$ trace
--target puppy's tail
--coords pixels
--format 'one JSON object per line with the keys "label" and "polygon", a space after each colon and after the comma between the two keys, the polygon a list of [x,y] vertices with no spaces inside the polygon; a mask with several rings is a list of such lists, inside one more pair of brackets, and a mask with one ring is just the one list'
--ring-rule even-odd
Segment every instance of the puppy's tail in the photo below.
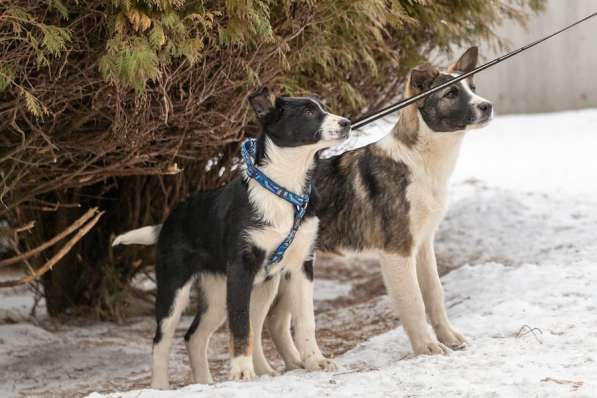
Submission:
{"label": "puppy's tail", "polygon": [[148,226],[133,230],[127,232],[116,237],[113,242],[111,246],[136,244],[143,245],[152,245],[157,243],[160,232],[162,228],[162,224]]}

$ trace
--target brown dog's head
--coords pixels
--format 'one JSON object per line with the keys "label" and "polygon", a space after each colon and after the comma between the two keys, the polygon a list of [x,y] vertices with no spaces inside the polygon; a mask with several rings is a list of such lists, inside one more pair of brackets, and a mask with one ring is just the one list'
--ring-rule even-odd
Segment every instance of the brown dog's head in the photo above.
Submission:
{"label": "brown dog's head", "polygon": [[[467,129],[481,127],[490,121],[493,115],[493,107],[492,103],[476,94],[476,89],[471,77],[449,86],[427,97],[416,104],[418,110],[423,120],[432,131],[440,133],[462,131]],[[441,70],[429,64],[419,65],[411,71],[407,84],[406,97],[412,96],[445,82],[453,77],[470,71],[476,67],[478,58],[478,47],[471,47],[452,65],[445,70]]]}

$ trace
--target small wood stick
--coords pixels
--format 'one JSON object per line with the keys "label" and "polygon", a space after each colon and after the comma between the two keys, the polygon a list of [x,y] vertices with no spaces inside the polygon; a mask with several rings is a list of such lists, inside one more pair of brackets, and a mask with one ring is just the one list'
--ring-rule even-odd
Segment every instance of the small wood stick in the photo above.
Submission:
{"label": "small wood stick", "polygon": [[[52,269],[56,263],[65,256],[80,239],[87,234],[98,221],[105,212],[99,212],[94,218],[78,231],[56,254],[41,267],[36,270],[34,274],[25,276],[17,280],[15,280],[0,282],[0,288],[17,286],[30,283],[37,279],[48,271]],[[91,209],[94,211],[97,209]]]}
{"label": "small wood stick", "polygon": [[93,215],[97,213],[97,207],[90,209],[82,216],[61,233],[37,247],[22,254],[0,261],[0,267],[11,265],[21,262],[31,257],[52,246],[79,228],[89,220]]}
{"label": "small wood stick", "polygon": [[5,236],[13,235],[32,229],[35,225],[35,221],[31,221],[26,224],[16,228],[12,229],[8,228],[8,230],[6,231],[0,231],[0,236]]}

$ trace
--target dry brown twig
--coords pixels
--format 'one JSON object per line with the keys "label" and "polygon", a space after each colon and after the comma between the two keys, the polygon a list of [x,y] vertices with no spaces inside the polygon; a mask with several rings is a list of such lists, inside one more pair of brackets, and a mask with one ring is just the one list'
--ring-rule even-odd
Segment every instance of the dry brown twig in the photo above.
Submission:
{"label": "dry brown twig", "polygon": [[523,325],[515,336],[515,337],[519,338],[523,337],[528,334],[532,334],[535,338],[540,344],[543,344],[542,340],[539,338],[538,334],[543,334],[543,331],[540,329],[535,327],[535,328],[525,324],[526,325]]}
{"label": "dry brown twig", "polygon": [[[104,213],[105,212],[98,212],[98,208],[92,208],[62,233],[56,236],[64,237],[78,228],[76,227],[84,224],[70,240],[51,258],[41,267],[37,269],[30,275],[25,276],[19,279],[0,282],[0,288],[13,287],[31,283],[53,268],[72,248],[75,244],[85,236],[95,225]],[[39,253],[39,247],[16,257],[19,257],[21,261],[23,261],[32,255],[31,252]],[[86,225],[85,223],[92,215],[96,215]]]}
{"label": "dry brown twig", "polygon": [[66,237],[86,223],[97,211],[97,208],[90,209],[70,226],[62,232],[37,247],[22,254],[0,261],[0,267],[7,266],[19,263],[35,255],[52,246]]}
{"label": "dry brown twig", "polygon": [[563,385],[567,384],[571,385],[572,389],[575,391],[577,390],[584,385],[584,381],[580,380],[579,381],[562,379],[558,379],[550,377],[547,377],[543,379],[542,378],[541,382],[552,382]]}
{"label": "dry brown twig", "polygon": [[31,221],[27,223],[26,224],[16,228],[12,231],[14,234],[19,234],[19,233],[27,231],[31,229],[35,226],[35,221]]}

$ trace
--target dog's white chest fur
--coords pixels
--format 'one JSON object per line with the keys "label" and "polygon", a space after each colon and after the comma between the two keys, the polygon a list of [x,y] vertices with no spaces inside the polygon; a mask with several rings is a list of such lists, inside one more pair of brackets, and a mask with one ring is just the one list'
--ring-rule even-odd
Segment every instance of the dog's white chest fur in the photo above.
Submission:
{"label": "dog's white chest fur", "polygon": [[409,217],[411,233],[417,243],[433,234],[444,216],[447,209],[448,199],[448,182],[456,164],[464,132],[455,132],[446,134],[435,133],[428,128],[421,117],[419,123],[419,140],[413,148],[409,148],[390,135],[377,144],[382,148],[393,158],[406,164],[411,172],[411,181],[407,188],[406,196],[410,206]]}
{"label": "dog's white chest fur", "polygon": [[410,204],[411,234],[416,237],[420,235],[424,236],[428,236],[433,233],[438,226],[445,214],[447,207],[448,196],[446,187],[440,185],[429,175],[422,173],[413,173],[412,177],[413,182],[408,186],[406,196]]}
{"label": "dog's white chest fur", "polygon": [[[263,219],[268,225],[248,232],[251,242],[266,252],[266,261],[288,235],[291,230],[294,219],[294,208],[287,202],[261,187],[255,187],[251,185],[257,183],[251,182],[249,188],[251,202],[255,205]],[[283,270],[288,271],[300,268],[305,260],[310,254],[317,236],[318,226],[318,218],[310,217],[302,222],[291,244],[285,253],[282,261],[273,265],[270,273],[274,274]],[[255,278],[255,282],[259,284],[266,276],[263,268]]]}
{"label": "dog's white chest fur", "polygon": [[[266,252],[266,262],[272,253],[283,241],[287,237],[293,226],[295,210],[291,204],[266,189],[254,180],[248,180],[249,188],[249,199],[261,218],[268,225],[248,231],[250,241],[258,247]],[[283,270],[288,271],[300,268],[305,260],[310,255],[317,236],[319,220],[315,217],[310,217],[301,223],[292,243],[286,251],[281,262],[274,264],[271,270],[272,275]],[[269,178],[295,193],[302,194],[304,189],[306,170],[297,170],[305,162],[293,162],[293,163],[275,167],[269,164],[261,169]],[[266,277],[263,268],[254,279],[257,284]],[[282,162],[271,162],[278,165]],[[296,172],[288,172],[294,168]],[[284,156],[288,159],[288,152]]]}

